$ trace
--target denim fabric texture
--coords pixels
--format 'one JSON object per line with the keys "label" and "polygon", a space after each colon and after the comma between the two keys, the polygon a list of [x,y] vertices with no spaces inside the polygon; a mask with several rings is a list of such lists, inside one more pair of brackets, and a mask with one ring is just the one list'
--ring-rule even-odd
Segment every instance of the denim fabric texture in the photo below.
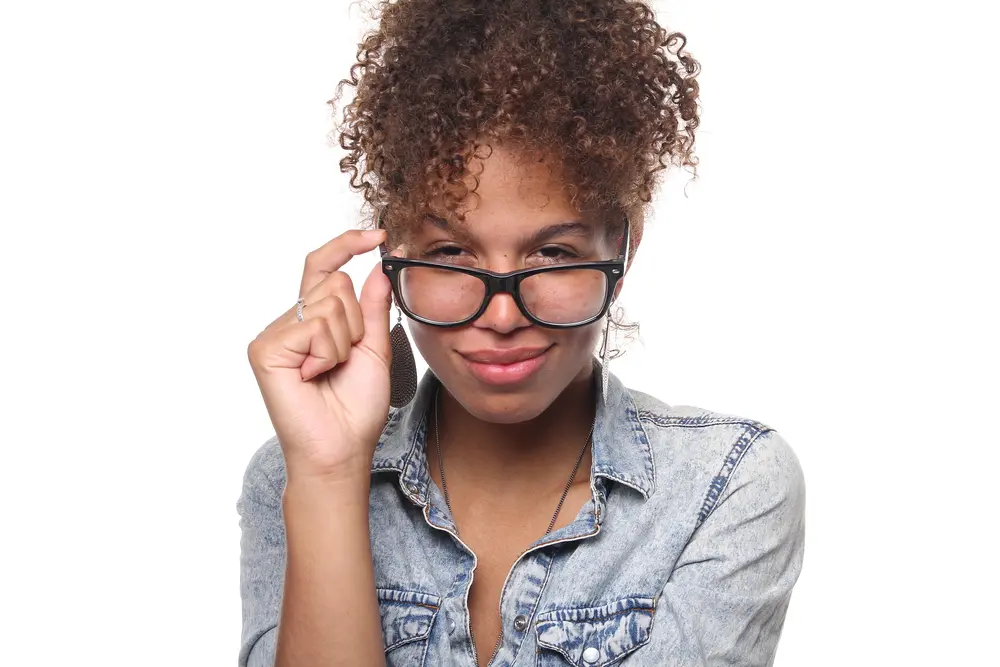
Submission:
{"label": "denim fabric texture", "polygon": [[[538,539],[512,566],[501,596],[503,640],[491,665],[499,667],[606,667],[611,665],[692,667],[772,665],[793,588],[803,565],[805,490],[802,468],[789,444],[772,428],[754,420],[687,406],[670,406],[646,394],[628,389],[611,373],[606,402],[600,399],[592,444],[591,497],[569,525]],[[437,379],[428,371],[409,406],[392,411],[373,456],[370,501],[371,543],[387,664],[391,667],[476,666],[467,603],[477,559],[458,539],[443,496],[427,471],[425,419]],[[285,481],[282,451],[274,437],[256,451],[245,472],[240,498],[242,629],[239,666],[265,667],[273,665],[285,565],[285,541],[281,498]]]}

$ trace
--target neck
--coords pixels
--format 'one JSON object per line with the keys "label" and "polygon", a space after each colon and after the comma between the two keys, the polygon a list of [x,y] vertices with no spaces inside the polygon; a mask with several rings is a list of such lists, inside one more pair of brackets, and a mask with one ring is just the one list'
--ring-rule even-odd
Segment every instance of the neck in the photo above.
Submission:
{"label": "neck", "polygon": [[[529,493],[538,494],[553,490],[562,491],[585,445],[593,423],[595,412],[592,366],[576,377],[547,409],[531,420],[513,424],[500,424],[483,421],[472,415],[441,386],[439,418],[441,454],[449,484],[472,485],[495,496],[500,495]],[[589,484],[591,459],[588,446],[574,482]],[[438,471],[432,418],[426,447],[431,471]]]}

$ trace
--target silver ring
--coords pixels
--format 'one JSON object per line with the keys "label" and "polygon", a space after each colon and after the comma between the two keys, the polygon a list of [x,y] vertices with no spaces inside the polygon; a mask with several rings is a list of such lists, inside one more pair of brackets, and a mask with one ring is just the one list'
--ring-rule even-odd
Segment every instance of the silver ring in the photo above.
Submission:
{"label": "silver ring", "polygon": [[298,321],[301,322],[304,320],[303,314],[303,310],[305,303],[304,297],[299,297],[296,302],[296,316]]}

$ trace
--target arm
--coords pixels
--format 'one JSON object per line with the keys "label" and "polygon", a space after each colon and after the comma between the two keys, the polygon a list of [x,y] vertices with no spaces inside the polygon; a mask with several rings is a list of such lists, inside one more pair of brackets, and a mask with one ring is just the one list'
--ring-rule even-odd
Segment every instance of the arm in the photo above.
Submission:
{"label": "arm", "polygon": [[771,666],[793,588],[803,564],[805,523],[805,485],[799,462],[786,442],[774,430],[760,434],[744,454],[709,514],[693,533],[659,599],[657,614],[660,626],[656,643],[660,643],[664,656],[675,658],[677,667],[713,667],[725,664],[746,667]]}
{"label": "arm", "polygon": [[[241,519],[241,592],[243,603],[243,623],[239,667],[301,667],[347,665],[384,666],[384,647],[375,588],[368,519],[369,502],[367,477],[356,483],[324,483],[312,478],[290,478],[281,494],[262,464],[265,448],[248,465],[238,506]],[[280,456],[276,447],[271,449],[271,456]]]}

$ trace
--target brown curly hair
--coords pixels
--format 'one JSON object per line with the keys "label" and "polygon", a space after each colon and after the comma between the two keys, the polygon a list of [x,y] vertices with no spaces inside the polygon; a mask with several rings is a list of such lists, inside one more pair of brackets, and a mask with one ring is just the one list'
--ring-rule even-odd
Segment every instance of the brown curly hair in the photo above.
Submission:
{"label": "brown curly hair", "polygon": [[351,189],[362,192],[373,213],[385,208],[392,231],[400,231],[424,211],[435,210],[456,214],[460,204],[476,187],[467,188],[466,176],[478,183],[470,166],[491,140],[516,145],[528,155],[552,157],[578,210],[621,211],[632,221],[635,241],[641,236],[645,205],[649,203],[661,172],[671,163],[689,169],[695,178],[694,134],[699,122],[697,61],[685,52],[686,37],[660,27],[646,3],[626,0],[383,0],[377,5],[378,29],[367,34],[359,45],[356,62],[329,102],[336,110],[344,85],[353,86],[356,93],[337,128],[340,146],[349,153],[340,162],[341,171],[350,174]]}

